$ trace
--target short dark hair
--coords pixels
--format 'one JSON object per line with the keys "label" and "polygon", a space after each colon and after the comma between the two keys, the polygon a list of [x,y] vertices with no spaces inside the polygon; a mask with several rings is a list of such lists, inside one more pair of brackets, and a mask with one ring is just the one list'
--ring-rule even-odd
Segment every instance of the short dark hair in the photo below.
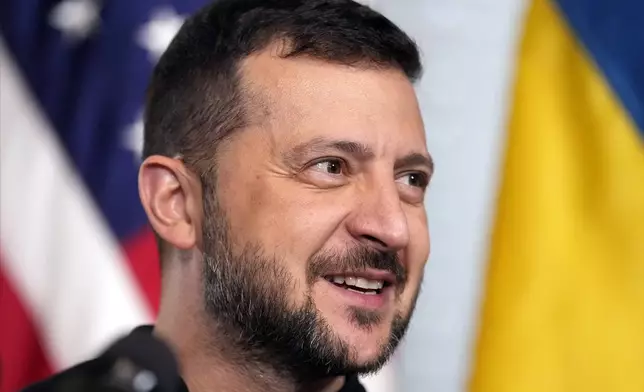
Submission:
{"label": "short dark hair", "polygon": [[240,62],[249,55],[260,51],[282,39],[287,45],[282,57],[306,56],[328,62],[360,67],[391,68],[401,70],[412,83],[420,77],[422,67],[417,46],[412,39],[388,19],[368,7],[349,0],[218,0],[204,7],[185,22],[155,67],[149,87],[146,106],[143,158],[153,155],[178,156],[205,181],[213,181],[206,172],[214,167],[214,158],[219,142],[248,123],[248,109],[239,71]]}
{"label": "short dark hair", "polygon": [[349,65],[385,67],[399,69],[413,82],[421,75],[422,67],[417,47],[413,40],[389,20],[370,8],[350,0],[221,0],[205,6],[186,21],[156,66],[149,87],[145,116],[144,158],[151,155],[174,156],[180,154],[189,162],[194,163],[212,157],[218,141],[245,124],[245,114],[239,80],[238,65],[242,59],[265,48],[278,39],[286,39],[290,46],[284,57],[308,56],[325,61]]}

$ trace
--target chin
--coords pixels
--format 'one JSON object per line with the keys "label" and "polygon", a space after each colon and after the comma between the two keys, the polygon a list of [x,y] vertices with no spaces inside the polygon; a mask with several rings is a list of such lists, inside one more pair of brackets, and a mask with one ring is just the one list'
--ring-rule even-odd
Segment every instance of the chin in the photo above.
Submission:
{"label": "chin", "polygon": [[377,372],[387,363],[390,358],[393,351],[386,340],[384,343],[380,342],[358,345],[351,345],[352,358],[350,359],[352,373],[355,373],[363,375],[370,374]]}
{"label": "chin", "polygon": [[338,320],[333,320],[332,327],[335,333],[347,346],[350,352],[351,361],[359,367],[367,365],[374,362],[378,362],[382,361],[382,357],[389,354],[391,343],[392,317],[382,317],[376,322],[372,320],[370,324],[364,324],[365,318],[361,319],[362,323],[356,320],[356,314],[351,315],[352,311],[348,311],[346,316],[342,319]]}
{"label": "chin", "polygon": [[354,373],[366,374],[379,370],[390,357],[405,332],[408,322],[399,308],[400,304],[395,299],[393,290],[385,290],[379,295],[365,296],[345,290],[340,290],[325,282],[314,288],[313,302],[318,314],[322,317],[334,336],[343,343],[348,350],[348,370]]}

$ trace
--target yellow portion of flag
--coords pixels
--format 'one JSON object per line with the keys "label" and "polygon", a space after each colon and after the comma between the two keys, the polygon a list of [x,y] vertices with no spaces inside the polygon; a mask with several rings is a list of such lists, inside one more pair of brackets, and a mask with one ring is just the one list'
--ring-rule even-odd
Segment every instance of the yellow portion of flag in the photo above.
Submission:
{"label": "yellow portion of flag", "polygon": [[479,337],[470,389],[475,392],[644,392],[644,140],[595,65],[576,39],[554,4],[545,0],[535,0],[528,14],[520,54],[503,176],[493,237]]}

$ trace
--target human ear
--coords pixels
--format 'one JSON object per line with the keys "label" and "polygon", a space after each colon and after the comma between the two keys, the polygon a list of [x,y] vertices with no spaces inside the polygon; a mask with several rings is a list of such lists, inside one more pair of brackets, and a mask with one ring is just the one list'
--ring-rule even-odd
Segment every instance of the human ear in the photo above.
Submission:
{"label": "human ear", "polygon": [[185,165],[181,160],[163,156],[155,155],[147,158],[142,164],[139,171],[138,184],[141,201],[153,229],[162,239],[176,248],[184,250],[191,249],[196,245],[199,238],[201,215],[201,185],[197,178]]}

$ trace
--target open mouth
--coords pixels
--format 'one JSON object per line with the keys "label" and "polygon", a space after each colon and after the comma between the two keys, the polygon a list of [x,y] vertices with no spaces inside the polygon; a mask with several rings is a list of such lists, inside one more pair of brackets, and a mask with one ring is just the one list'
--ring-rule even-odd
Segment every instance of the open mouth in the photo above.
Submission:
{"label": "open mouth", "polygon": [[369,279],[361,277],[351,276],[326,276],[325,279],[336,286],[351,291],[367,295],[374,295],[381,294],[383,290],[391,285],[390,281],[385,280]]}

